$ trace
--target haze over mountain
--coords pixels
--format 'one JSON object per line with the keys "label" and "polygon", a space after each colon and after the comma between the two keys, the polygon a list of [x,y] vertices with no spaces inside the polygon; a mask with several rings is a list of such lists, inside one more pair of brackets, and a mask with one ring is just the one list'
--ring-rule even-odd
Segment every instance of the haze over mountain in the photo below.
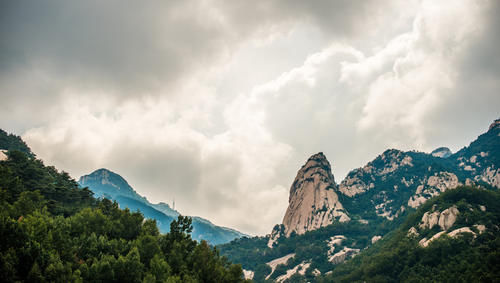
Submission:
{"label": "haze over mountain", "polygon": [[[123,177],[107,169],[98,169],[90,174],[80,177],[78,183],[83,187],[87,187],[94,192],[96,197],[103,198],[107,198],[118,202],[121,208],[128,208],[132,211],[140,211],[146,218],[155,219],[161,232],[165,233],[169,232],[171,222],[181,214],[172,208],[168,204],[162,203],[152,204],[144,197],[139,195],[127,182]],[[209,221],[200,217],[193,217],[193,230],[191,234],[192,238],[199,241],[205,240],[213,245],[226,243],[246,235],[229,228],[216,226]]]}

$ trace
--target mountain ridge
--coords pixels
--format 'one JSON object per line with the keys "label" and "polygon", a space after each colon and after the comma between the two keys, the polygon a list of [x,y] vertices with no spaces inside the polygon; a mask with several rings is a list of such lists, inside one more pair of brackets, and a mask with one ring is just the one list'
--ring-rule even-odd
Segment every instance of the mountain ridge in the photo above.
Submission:
{"label": "mountain ridge", "polygon": [[[165,233],[169,231],[169,224],[181,214],[165,203],[152,204],[147,198],[142,196],[135,191],[122,176],[105,168],[100,168],[87,175],[81,176],[78,182],[82,187],[87,187],[95,193],[97,197],[104,197],[118,202],[120,206],[127,207],[132,210],[139,210],[148,218],[156,219],[161,232]],[[218,226],[208,220],[195,216],[192,217],[193,225],[192,238],[199,241],[205,240],[214,245],[228,242],[235,239],[246,235],[234,229],[226,227]]]}
{"label": "mountain ridge", "polygon": [[[456,200],[455,204],[443,207],[429,209],[428,203],[430,199],[434,200],[443,194],[450,195],[457,189],[461,192],[464,186],[472,186],[472,201],[474,192],[492,190],[497,192],[500,187],[500,120],[495,120],[486,132],[480,135],[467,146],[449,156],[415,151],[403,151],[396,149],[388,149],[362,167],[351,170],[338,185],[327,172],[331,166],[322,153],[312,155],[299,170],[290,189],[289,204],[284,220],[290,209],[298,210],[294,202],[304,186],[311,182],[313,188],[318,187],[322,180],[327,182],[322,189],[330,188],[338,197],[338,201],[350,218],[349,222],[341,222],[337,219],[324,226],[303,226],[301,233],[286,233],[285,221],[275,226],[270,234],[263,237],[239,239],[227,244],[219,246],[221,252],[234,262],[241,263],[246,274],[250,274],[257,283],[269,280],[280,282],[290,280],[294,282],[311,281],[330,282],[331,276],[323,276],[341,266],[343,262],[369,249],[394,234],[397,228],[408,218],[414,217],[416,211],[428,210],[426,217],[421,214],[419,219],[423,224],[412,229],[407,228],[405,233],[411,233],[414,229],[419,235],[417,245],[422,248],[433,246],[433,241],[439,238],[438,243],[448,238],[455,238],[470,234],[480,237],[482,228],[481,223],[471,223],[463,226],[464,215],[468,215],[468,207]],[[308,203],[310,210],[301,210],[304,215],[293,215],[298,219],[312,219],[317,213],[314,206]],[[488,218],[488,209],[477,205],[473,210],[473,215],[486,213],[484,220]],[[317,160],[320,156],[328,166],[307,165],[312,160]],[[324,167],[315,177],[304,173]],[[315,195],[315,190],[310,190],[309,195]],[[276,266],[277,261],[282,262]]]}

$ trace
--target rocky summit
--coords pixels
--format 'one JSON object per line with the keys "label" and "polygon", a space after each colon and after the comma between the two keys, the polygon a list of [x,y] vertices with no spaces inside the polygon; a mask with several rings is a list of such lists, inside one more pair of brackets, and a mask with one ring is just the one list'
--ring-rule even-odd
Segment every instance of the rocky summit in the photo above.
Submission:
{"label": "rocky summit", "polygon": [[351,220],[339,200],[337,193],[338,189],[332,173],[330,164],[323,153],[321,152],[310,157],[304,166],[299,170],[290,190],[289,205],[283,220],[284,230],[284,234],[289,237],[292,232],[300,234],[323,227],[330,225],[335,221],[345,222]]}
{"label": "rocky summit", "polygon": [[450,157],[452,154],[451,150],[449,148],[445,147],[439,147],[431,152],[431,155],[435,157],[446,158]]}

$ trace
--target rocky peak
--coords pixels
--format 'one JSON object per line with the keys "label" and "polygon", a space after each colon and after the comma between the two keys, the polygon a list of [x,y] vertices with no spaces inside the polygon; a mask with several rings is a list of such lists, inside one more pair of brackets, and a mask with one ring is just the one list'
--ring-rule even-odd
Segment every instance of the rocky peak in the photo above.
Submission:
{"label": "rocky peak", "polygon": [[283,224],[285,229],[284,234],[289,237],[292,232],[300,234],[329,225],[336,221],[344,222],[350,220],[342,205],[339,201],[337,193],[337,186],[332,173],[330,164],[323,153],[321,152],[310,157],[305,164],[298,172],[290,190],[289,205],[283,220]]}
{"label": "rocky peak", "polygon": [[450,157],[452,154],[451,150],[449,148],[445,147],[439,147],[431,152],[431,155],[435,157],[446,158]]}

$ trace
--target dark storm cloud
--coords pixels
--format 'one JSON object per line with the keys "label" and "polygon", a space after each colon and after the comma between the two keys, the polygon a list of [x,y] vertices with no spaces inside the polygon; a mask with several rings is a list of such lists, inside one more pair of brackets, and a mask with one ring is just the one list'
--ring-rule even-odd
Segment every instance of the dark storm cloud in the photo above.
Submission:
{"label": "dark storm cloud", "polygon": [[264,23],[270,27],[284,23],[291,23],[296,24],[301,21],[309,21],[318,26],[325,31],[339,36],[352,36],[354,32],[358,32],[362,28],[366,28],[381,15],[382,9],[388,10],[391,6],[390,2],[386,1],[383,6],[376,3],[378,1],[350,1],[346,0],[336,1],[323,0],[315,1],[287,0],[254,1],[237,0],[235,1],[217,1],[229,20],[242,29],[252,29],[256,26],[260,26]]}
{"label": "dark storm cloud", "polygon": [[75,84],[116,91],[122,94],[143,93],[160,86],[164,87],[176,82],[185,75],[199,68],[205,68],[216,59],[225,55],[232,44],[263,28],[293,21],[309,20],[336,34],[348,35],[369,23],[378,14],[380,8],[371,1],[212,1],[204,2],[192,0],[184,1],[70,1],[47,0],[43,1],[3,1],[1,5],[0,32],[1,41],[0,70],[1,74],[10,73],[19,69],[41,69],[47,73]]}
{"label": "dark storm cloud", "polygon": [[192,1],[95,1],[3,1],[0,24],[0,35],[2,39],[0,58],[0,69],[3,74],[21,68],[40,68],[56,76],[68,79],[79,84],[123,92],[146,92],[155,87],[169,85],[197,66],[210,63],[213,56],[224,50],[223,32],[205,17],[201,7],[190,5]]}

